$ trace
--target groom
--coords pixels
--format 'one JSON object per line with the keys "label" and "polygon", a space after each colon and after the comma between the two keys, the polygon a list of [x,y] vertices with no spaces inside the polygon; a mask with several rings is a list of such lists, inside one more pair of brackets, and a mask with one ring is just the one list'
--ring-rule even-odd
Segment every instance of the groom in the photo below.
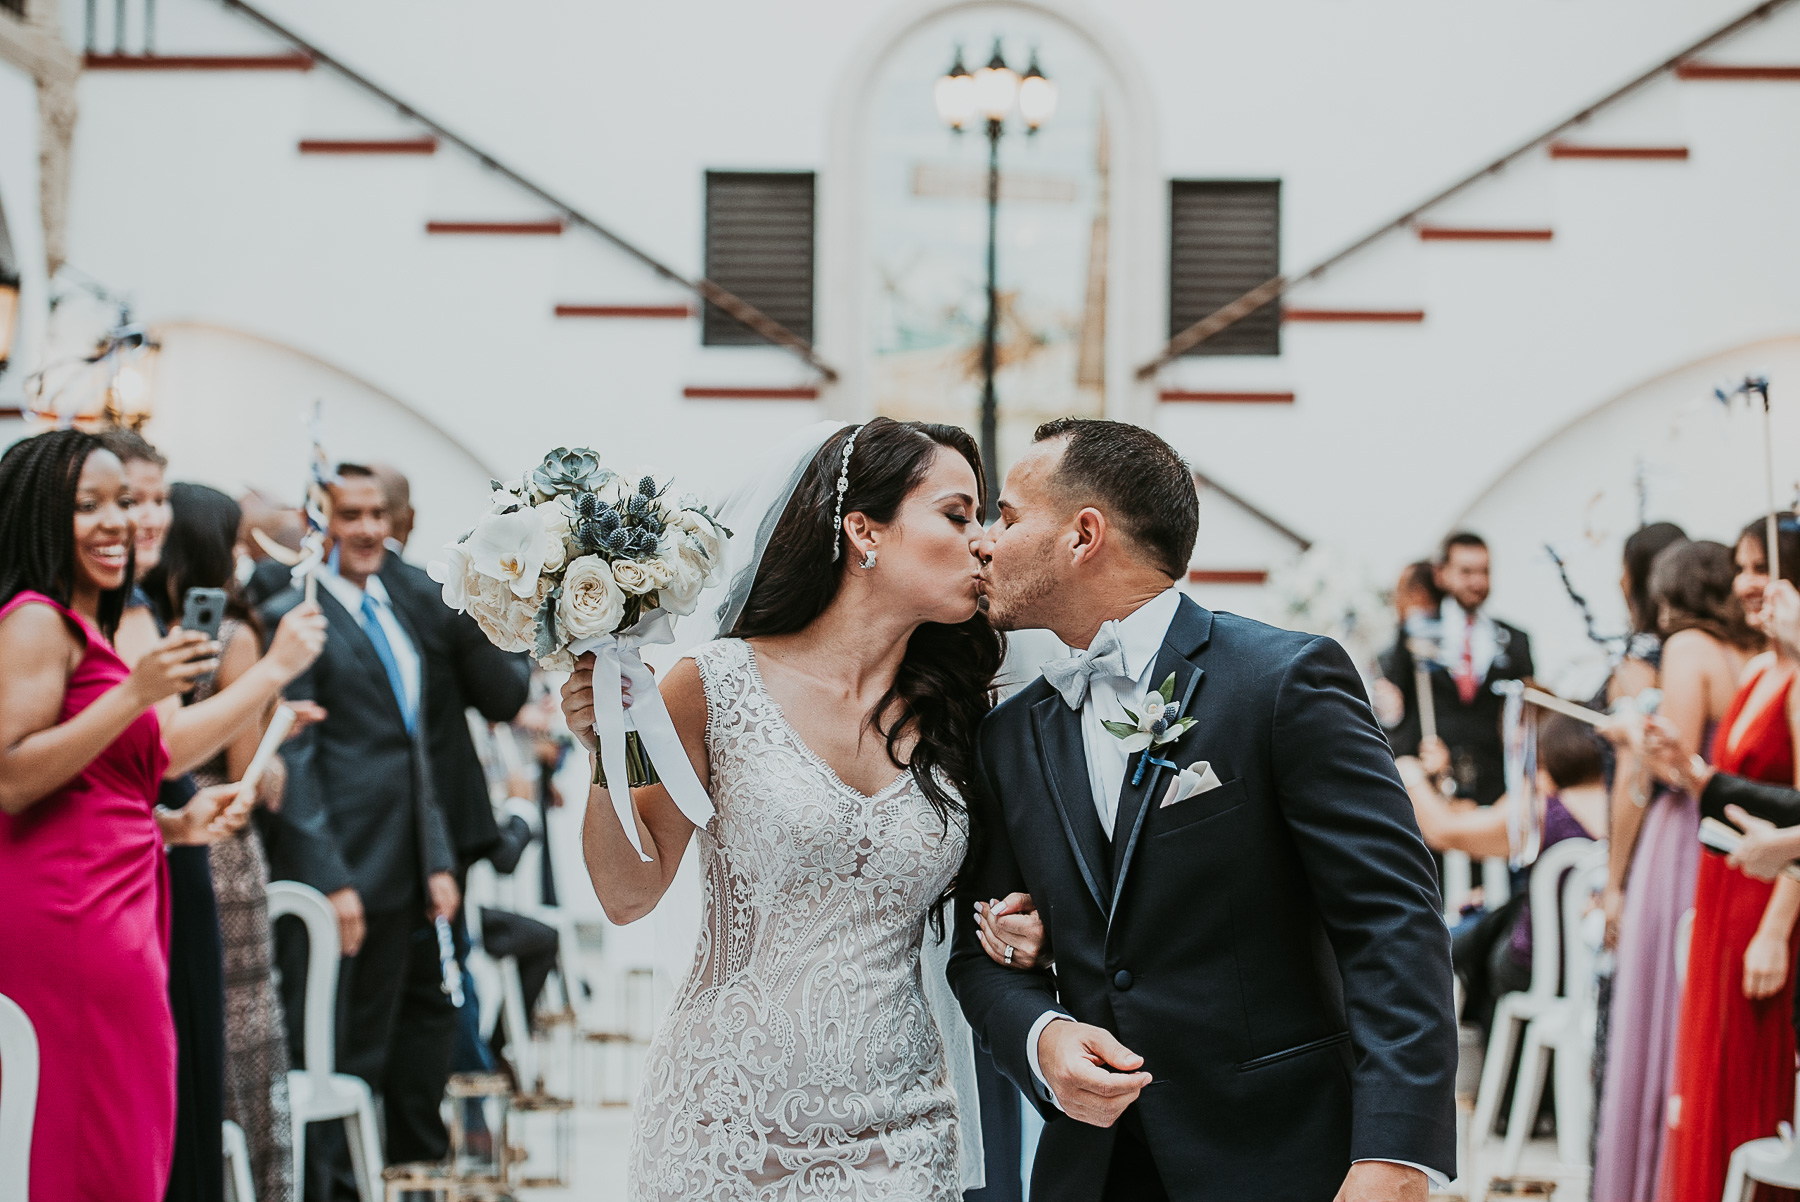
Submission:
{"label": "groom", "polygon": [[[993,711],[980,730],[979,753],[988,796],[972,799],[979,840],[959,879],[950,981],[978,1037],[1046,1117],[1031,1184],[1033,1202],[1424,1201],[1429,1182],[1453,1175],[1456,1044],[1449,947],[1429,856],[1355,668],[1336,642],[1205,610],[1176,592],[1197,536],[1197,500],[1191,472],[1161,438],[1130,424],[1065,418],[1039,428],[1034,446],[1010,471],[982,552],[990,618],[998,629],[1048,628],[1078,653]],[[974,904],[1027,891],[1044,924],[1054,966],[1025,972],[996,965],[979,945]],[[1181,777],[1123,742],[1142,697],[1172,675],[1175,716],[1195,723],[1147,756],[1193,771]]]}

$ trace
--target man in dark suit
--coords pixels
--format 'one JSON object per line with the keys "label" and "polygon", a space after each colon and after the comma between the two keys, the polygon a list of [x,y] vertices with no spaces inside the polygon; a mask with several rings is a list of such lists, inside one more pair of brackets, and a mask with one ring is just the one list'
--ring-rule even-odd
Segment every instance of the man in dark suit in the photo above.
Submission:
{"label": "man in dark suit", "polygon": [[[331,486],[330,559],[319,575],[317,597],[329,624],[325,652],[289,689],[289,696],[315,701],[326,714],[285,749],[290,776],[281,809],[272,817],[271,876],[302,881],[324,892],[337,911],[345,959],[340,975],[337,1068],[361,1076],[385,1101],[388,1158],[395,1162],[441,1160],[449,1142],[439,1112],[457,1013],[443,992],[434,917],[454,917],[460,904],[451,840],[433,788],[423,713],[435,689],[422,635],[379,578],[389,531],[384,492],[369,469],[344,463]],[[353,1197],[341,1125],[333,1124],[308,1141],[308,1198]],[[292,1047],[299,1049],[305,964],[303,941],[287,928],[278,943]],[[272,599],[263,613],[270,625],[301,598],[292,588]]]}
{"label": "man in dark suit", "polygon": [[472,706],[489,722],[510,722],[529,699],[530,665],[528,656],[502,651],[484,636],[473,618],[452,609],[442,600],[442,588],[425,571],[403,560],[400,554],[409,540],[414,518],[407,478],[391,465],[375,464],[369,466],[380,482],[389,507],[390,534],[379,575],[397,609],[417,632],[426,676],[433,684],[423,714],[434,781],[457,859],[459,886],[469,865],[489,854],[499,840],[486,776],[471,738],[465,712]]}
{"label": "man in dark suit", "polygon": [[[1464,531],[1451,534],[1442,544],[1436,570],[1436,582],[1445,595],[1438,614],[1438,655],[1429,670],[1438,735],[1449,747],[1456,794],[1487,806],[1505,793],[1502,718],[1505,701],[1492,687],[1496,681],[1530,679],[1534,672],[1528,635],[1523,630],[1488,616],[1484,609],[1490,591],[1491,563],[1488,547],[1478,535]],[[1405,706],[1403,719],[1390,733],[1396,755],[1418,755],[1421,731],[1413,657],[1405,631],[1379,661],[1383,676],[1400,690]]]}
{"label": "man in dark suit", "polygon": [[[1036,444],[1009,471],[997,521],[981,544],[990,618],[998,628],[1047,627],[1078,652],[993,710],[978,738],[984,794],[971,799],[977,847],[959,875],[950,980],[979,1039],[1046,1117],[1031,1184],[1033,1202],[1419,1200],[1454,1169],[1456,1043],[1449,948],[1429,860],[1395,767],[1350,660],[1335,642],[1201,609],[1174,589],[1190,558],[1199,519],[1192,475],[1171,448],[1148,431],[1117,423],[1067,419],[1039,428]],[[1044,924],[1054,966],[1024,972],[995,963],[981,947],[975,904],[1029,893]],[[1127,707],[1169,740],[1142,752],[1118,737],[1136,728]],[[1170,677],[1173,715],[1147,716],[1141,700]]]}

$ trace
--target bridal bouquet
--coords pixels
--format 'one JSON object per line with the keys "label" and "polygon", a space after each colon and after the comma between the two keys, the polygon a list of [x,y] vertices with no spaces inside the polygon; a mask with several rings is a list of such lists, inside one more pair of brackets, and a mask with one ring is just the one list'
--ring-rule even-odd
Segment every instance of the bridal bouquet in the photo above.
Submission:
{"label": "bridal bouquet", "polygon": [[[711,811],[638,648],[673,641],[673,618],[694,613],[703,590],[721,580],[729,532],[696,499],[669,500],[670,481],[647,474],[634,481],[604,467],[593,450],[557,448],[521,480],[491,483],[488,511],[462,539],[445,546],[445,559],[429,565],[448,606],[471,615],[492,643],[506,651],[529,652],[548,670],[569,671],[580,654],[595,653],[596,732],[599,744],[595,781],[624,780],[633,787],[662,782],[685,813]],[[627,835],[638,845],[627,789],[614,789],[614,799]],[[627,710],[620,702],[622,682],[632,685],[633,706]]]}

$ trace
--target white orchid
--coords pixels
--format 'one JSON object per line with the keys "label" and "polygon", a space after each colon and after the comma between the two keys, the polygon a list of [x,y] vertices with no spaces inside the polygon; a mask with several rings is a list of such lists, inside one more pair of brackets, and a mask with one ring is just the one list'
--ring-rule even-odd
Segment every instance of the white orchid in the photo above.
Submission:
{"label": "white orchid", "polygon": [[546,561],[548,536],[542,516],[535,509],[526,508],[507,514],[490,514],[483,518],[464,544],[473,567],[483,575],[506,582],[517,597],[526,598],[535,594]]}
{"label": "white orchid", "polygon": [[1173,703],[1175,676],[1172,672],[1159,688],[1149,691],[1129,705],[1123,707],[1131,723],[1104,721],[1105,728],[1119,739],[1128,754],[1175,742],[1198,721],[1192,717],[1179,717],[1180,707]]}
{"label": "white orchid", "polygon": [[453,542],[444,546],[445,559],[431,561],[427,567],[428,576],[443,586],[442,593],[445,604],[454,610],[462,611],[468,608],[470,564],[469,554],[462,544]]}

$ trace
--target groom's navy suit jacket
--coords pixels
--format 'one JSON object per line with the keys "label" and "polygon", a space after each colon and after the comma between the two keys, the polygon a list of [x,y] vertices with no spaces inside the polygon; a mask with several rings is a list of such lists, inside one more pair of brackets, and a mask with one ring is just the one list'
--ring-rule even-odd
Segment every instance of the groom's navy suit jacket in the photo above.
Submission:
{"label": "groom's navy suit jacket", "polygon": [[[1116,1133],[1062,1116],[1030,1072],[1027,1033],[1046,1009],[1112,1030],[1156,1078],[1134,1105],[1161,1178],[1175,1202],[1329,1201],[1355,1159],[1397,1159],[1455,1175],[1454,1082],[1457,1052],[1449,945],[1431,863],[1387,746],[1350,659],[1334,641],[1205,610],[1184,598],[1166,635],[1150,681],[1176,674],[1175,697],[1198,722],[1163,757],[1183,766],[1207,759],[1223,785],[1163,809],[1170,774],[1156,769],[1135,788],[1126,775],[1110,844],[1094,810],[1078,715],[1041,678],[992,711],[978,740],[986,795],[970,799],[979,840],[957,883],[956,940],[948,975],[970,1022],[1005,1074],[1038,1103],[1047,1120],[1033,1173],[1033,1202],[1091,1202],[1101,1196]],[[993,964],[976,941],[972,903],[1024,890],[1035,898],[1054,956],[1054,970],[1025,972]]]}

